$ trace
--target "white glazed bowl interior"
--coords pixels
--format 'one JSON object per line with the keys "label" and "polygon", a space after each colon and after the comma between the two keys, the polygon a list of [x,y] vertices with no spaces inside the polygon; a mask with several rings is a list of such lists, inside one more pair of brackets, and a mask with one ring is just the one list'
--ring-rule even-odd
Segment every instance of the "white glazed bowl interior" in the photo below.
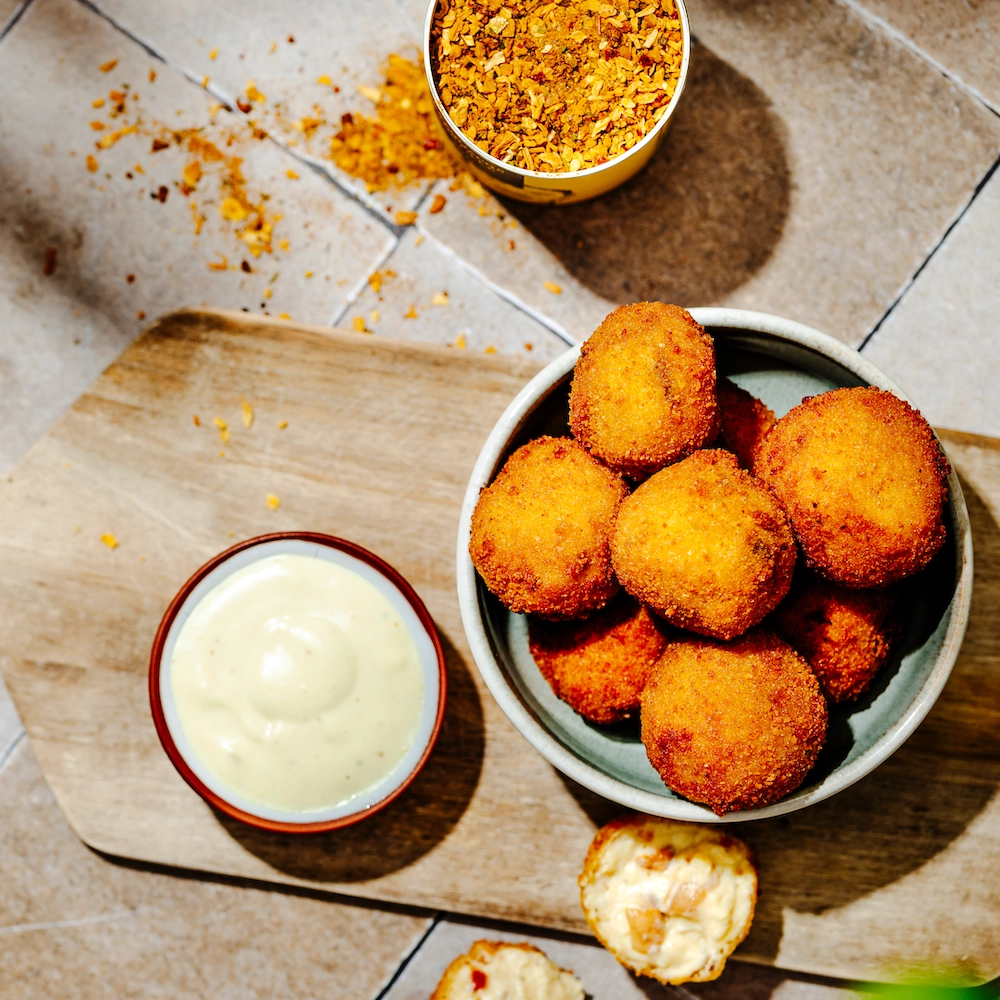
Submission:
{"label": "white glazed bowl interior", "polygon": [[[248,814],[272,821],[304,824],[339,819],[365,811],[380,802],[404,784],[418,765],[433,735],[440,693],[439,663],[434,645],[409,602],[395,584],[366,562],[331,546],[299,539],[275,539],[240,550],[216,567],[199,582],[179,609],[167,634],[160,667],[159,693],[167,727],[179,753],[198,778],[217,796]],[[219,780],[203,763],[194,751],[180,721],[171,682],[171,662],[177,638],[194,609],[208,593],[235,572],[261,559],[282,554],[295,554],[323,559],[355,572],[378,589],[400,616],[415,644],[424,681],[424,702],[414,742],[396,768],[380,782],[362,791],[339,805],[318,810],[292,811],[269,807],[240,795]]]}
{"label": "white glazed bowl interior", "polygon": [[[478,669],[494,697],[515,727],[549,762],[573,780],[602,796],[639,811],[686,821],[741,822],[786,814],[832,796],[872,771],[907,739],[936,701],[950,673],[966,629],[972,586],[972,543],[964,497],[954,471],[949,477],[948,541],[929,568],[905,592],[908,622],[893,654],[865,696],[848,706],[832,706],[828,742],[814,770],[799,790],[771,806],[731,813],[722,817],[669,791],[648,762],[634,722],[612,727],[593,726],[554,696],[531,657],[527,641],[527,618],[504,609],[476,573],[468,554],[471,517],[481,488],[490,482],[510,453],[526,441],[542,434],[568,434],[566,401],[573,368],[580,350],[577,346],[548,365],[517,396],[494,427],[480,455],[468,485],[461,516],[457,550],[458,593],[463,622]],[[780,417],[804,397],[841,386],[872,384],[907,398],[884,374],[860,354],[821,332],[791,321],[743,310],[706,308],[690,311],[715,336],[720,371],[766,402]]]}

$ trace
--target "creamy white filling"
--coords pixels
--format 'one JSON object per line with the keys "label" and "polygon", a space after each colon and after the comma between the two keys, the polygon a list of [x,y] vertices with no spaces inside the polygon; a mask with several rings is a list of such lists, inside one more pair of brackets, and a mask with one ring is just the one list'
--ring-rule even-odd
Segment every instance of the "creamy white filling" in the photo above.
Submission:
{"label": "creamy white filling", "polygon": [[751,919],[756,895],[756,875],[743,855],[730,853],[722,843],[704,842],[674,847],[666,843],[645,844],[624,831],[609,842],[602,852],[599,875],[585,890],[586,907],[598,916],[598,932],[611,949],[635,969],[655,969],[659,979],[683,981],[705,974],[723,963],[746,930]]}

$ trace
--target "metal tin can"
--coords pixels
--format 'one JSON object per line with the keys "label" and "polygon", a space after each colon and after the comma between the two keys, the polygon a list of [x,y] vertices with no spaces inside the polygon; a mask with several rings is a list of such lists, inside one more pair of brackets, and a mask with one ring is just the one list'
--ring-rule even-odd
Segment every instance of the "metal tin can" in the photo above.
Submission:
{"label": "metal tin can", "polygon": [[675,91],[662,116],[649,133],[633,147],[600,165],[577,171],[553,172],[530,171],[498,160],[484,152],[452,121],[440,97],[432,68],[431,51],[432,22],[440,0],[431,0],[425,23],[423,53],[425,70],[441,134],[450,151],[483,185],[500,194],[525,202],[569,204],[597,197],[624,183],[645,166],[659,147],[671,122],[685,85],[690,59],[691,36],[689,22],[684,0],[674,0],[681,26],[682,40],[681,68]]}

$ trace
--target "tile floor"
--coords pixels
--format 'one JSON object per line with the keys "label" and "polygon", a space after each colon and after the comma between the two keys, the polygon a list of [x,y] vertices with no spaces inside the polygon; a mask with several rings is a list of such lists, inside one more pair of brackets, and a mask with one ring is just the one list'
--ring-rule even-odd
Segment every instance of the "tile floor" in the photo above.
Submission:
{"label": "tile floor", "polygon": [[[295,128],[310,113],[329,121],[366,105],[356,86],[377,84],[385,56],[419,44],[425,0],[338,0],[332,4],[177,0],[0,0],[0,429],[0,472],[8,469],[151,318],[185,305],[209,304],[348,326],[357,319],[378,333],[548,359],[587,334],[614,303],[656,296],[692,305],[727,304],[786,314],[862,347],[938,425],[1000,436],[1000,327],[1000,116],[1000,2],[955,0],[689,0],[695,48],[688,92],[663,150],[643,175],[602,201],[571,209],[544,210],[451,191],[448,182],[373,197],[323,157],[330,131]],[[70,833],[42,778],[12,703],[0,685],[0,980],[3,997],[426,997],[449,960],[479,935],[523,938],[531,932],[144,871],[94,855]],[[594,997],[827,998],[848,995],[839,985],[733,962],[718,984],[674,990],[638,983],[590,943],[546,937],[542,946],[581,975]],[[176,145],[153,153],[148,132],[152,128],[199,128],[242,159],[247,189],[275,214],[274,253],[255,258],[234,225],[207,208],[226,178],[208,174],[187,194],[180,190],[186,156]],[[245,114],[218,109],[246,93],[250,82],[266,97]],[[94,152],[94,140],[141,119],[146,127]],[[417,226],[400,231],[390,211],[417,207]],[[112,121],[110,92],[127,85],[126,113]],[[445,211],[428,213],[433,193],[447,196]]]}

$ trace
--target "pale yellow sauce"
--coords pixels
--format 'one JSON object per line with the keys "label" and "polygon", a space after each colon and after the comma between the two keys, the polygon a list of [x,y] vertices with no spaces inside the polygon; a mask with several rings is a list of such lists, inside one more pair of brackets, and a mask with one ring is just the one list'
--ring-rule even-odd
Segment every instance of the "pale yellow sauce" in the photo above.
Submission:
{"label": "pale yellow sauce", "polygon": [[321,810],[343,804],[391,774],[413,744],[423,707],[424,683],[416,646],[398,612],[375,586],[351,570],[312,556],[285,554],[262,558],[230,575],[199,602],[180,631],[171,659],[172,692],[183,731],[200,762],[227,788],[256,803],[288,811]]}

